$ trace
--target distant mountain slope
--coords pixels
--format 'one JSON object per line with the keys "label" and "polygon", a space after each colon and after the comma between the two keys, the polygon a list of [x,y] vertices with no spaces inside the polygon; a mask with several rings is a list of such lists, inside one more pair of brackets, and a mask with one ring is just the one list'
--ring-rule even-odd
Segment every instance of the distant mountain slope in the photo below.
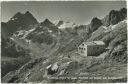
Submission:
{"label": "distant mountain slope", "polygon": [[[28,50],[27,50],[16,43],[14,42],[14,38],[10,37],[17,31],[22,30],[27,30],[31,29],[32,26],[36,24],[38,24],[37,20],[35,19],[31,13],[27,11],[25,14],[23,14],[19,12],[12,17],[8,22],[2,22],[1,25],[1,44],[2,50],[0,51],[2,51],[1,55],[2,59],[2,69],[1,67],[2,73],[2,77],[10,71],[11,71],[15,70],[19,68],[24,64],[29,61],[31,57],[30,56]],[[7,69],[8,68],[10,69]]]}

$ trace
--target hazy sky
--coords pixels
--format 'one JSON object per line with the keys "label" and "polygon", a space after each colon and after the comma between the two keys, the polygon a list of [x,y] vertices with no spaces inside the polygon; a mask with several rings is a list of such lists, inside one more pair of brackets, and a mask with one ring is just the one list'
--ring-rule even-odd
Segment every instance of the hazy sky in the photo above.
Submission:
{"label": "hazy sky", "polygon": [[126,7],[126,2],[124,1],[84,1],[70,2],[72,1],[64,2],[56,2],[58,1],[50,2],[42,1],[38,2],[28,1],[29,2],[21,1],[23,2],[19,1],[21,2],[4,2],[0,5],[2,5],[2,20],[3,22],[7,22],[12,16],[18,12],[25,13],[26,11],[30,11],[36,19],[40,22],[47,18],[52,21],[58,20],[59,19],[61,20],[74,22],[78,24],[86,24],[90,22],[93,17],[97,17],[101,19],[102,18],[108,14],[110,10],[115,9],[115,10],[119,10],[121,8]]}

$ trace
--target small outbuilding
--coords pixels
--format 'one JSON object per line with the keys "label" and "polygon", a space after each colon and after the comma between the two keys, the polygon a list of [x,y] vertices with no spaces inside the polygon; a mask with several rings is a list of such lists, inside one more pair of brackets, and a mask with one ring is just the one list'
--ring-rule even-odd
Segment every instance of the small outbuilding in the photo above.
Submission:
{"label": "small outbuilding", "polygon": [[102,41],[92,41],[90,42],[84,42],[80,45],[79,45],[78,49],[78,53],[81,55],[88,56],[97,56],[102,53],[105,49],[105,43]]}

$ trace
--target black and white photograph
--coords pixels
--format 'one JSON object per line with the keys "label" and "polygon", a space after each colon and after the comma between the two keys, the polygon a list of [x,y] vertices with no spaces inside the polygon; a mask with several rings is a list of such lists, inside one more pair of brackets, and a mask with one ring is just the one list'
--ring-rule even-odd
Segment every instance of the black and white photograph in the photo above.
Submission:
{"label": "black and white photograph", "polygon": [[27,1],[3,1],[1,3],[1,83],[34,83],[38,83],[42,84],[47,83],[120,83],[127,83],[127,22],[127,1],[123,0],[115,0],[95,1],[97,0],[91,1],[87,0],[79,1]]}

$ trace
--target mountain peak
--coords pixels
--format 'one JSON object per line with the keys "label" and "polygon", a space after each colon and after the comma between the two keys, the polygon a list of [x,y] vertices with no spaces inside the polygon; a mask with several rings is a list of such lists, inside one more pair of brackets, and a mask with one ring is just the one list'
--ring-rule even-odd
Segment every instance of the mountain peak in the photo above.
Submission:
{"label": "mountain peak", "polygon": [[44,21],[45,22],[50,22],[49,19],[46,18]]}
{"label": "mountain peak", "polygon": [[50,25],[54,25],[49,19],[45,19],[41,24],[46,26]]}
{"label": "mountain peak", "polygon": [[96,17],[93,17],[92,21],[91,22],[101,21],[100,20],[100,19]]}
{"label": "mountain peak", "polygon": [[24,15],[20,12],[17,12],[12,18],[22,17],[20,16]]}
{"label": "mountain peak", "polygon": [[21,12],[17,12],[16,15],[21,15],[22,13]]}
{"label": "mountain peak", "polygon": [[125,8],[121,8],[120,11],[125,12],[127,12],[127,9]]}
{"label": "mountain peak", "polygon": [[29,29],[30,27],[29,28],[30,24],[32,26],[36,24],[38,24],[38,22],[34,16],[28,11],[27,12],[23,14],[24,13],[18,12],[7,22],[7,24],[9,28],[10,30],[11,28],[11,32],[15,32],[15,31],[23,29]]}
{"label": "mountain peak", "polygon": [[102,23],[100,19],[96,17],[95,17],[91,20],[91,24],[92,26],[97,25],[101,25]]}
{"label": "mountain peak", "polygon": [[96,30],[102,25],[102,21],[96,17],[94,17],[91,21],[90,25],[90,29],[91,31],[89,32],[94,32]]}
{"label": "mountain peak", "polygon": [[120,9],[119,11],[117,10],[111,10],[109,14],[109,20],[108,18],[109,22],[108,20],[109,24],[110,25],[114,25],[121,21],[125,19],[127,15],[127,9],[125,8]]}
{"label": "mountain peak", "polygon": [[33,16],[29,11],[25,11],[27,12],[23,15],[32,16]]}
{"label": "mountain peak", "polygon": [[27,11],[26,12],[25,14],[29,14],[31,12]]}

